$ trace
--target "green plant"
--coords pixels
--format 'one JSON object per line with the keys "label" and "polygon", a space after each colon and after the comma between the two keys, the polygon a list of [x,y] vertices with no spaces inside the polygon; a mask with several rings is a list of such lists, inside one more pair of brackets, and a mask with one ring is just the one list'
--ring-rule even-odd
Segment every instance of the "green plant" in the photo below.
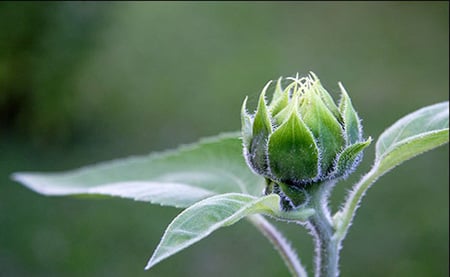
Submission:
{"label": "green plant", "polygon": [[[73,195],[88,194],[116,196],[186,209],[177,216],[168,227],[147,265],[147,269],[207,236],[217,229],[231,225],[245,217],[273,243],[294,276],[307,276],[306,272],[293,250],[279,231],[265,219],[264,215],[284,221],[295,222],[310,229],[316,243],[316,255],[315,276],[338,276],[339,251],[360,203],[367,189],[380,177],[404,161],[448,142],[449,103],[444,102],[422,108],[400,119],[381,134],[375,145],[375,159],[372,169],[355,184],[339,210],[333,214],[328,206],[328,199],[335,184],[353,171],[362,157],[362,150],[370,144],[371,138],[364,140],[360,121],[343,86],[340,84],[342,95],[338,106],[312,72],[308,77],[279,79],[275,87],[271,103],[267,104],[265,95],[270,86],[266,85],[260,97],[255,115],[247,113],[245,100],[242,111],[242,140],[239,133],[229,133],[202,140],[196,144],[181,147],[176,150],[99,164],[64,173],[14,173],[13,178],[36,192],[46,195]],[[283,89],[282,82],[290,82]]]}

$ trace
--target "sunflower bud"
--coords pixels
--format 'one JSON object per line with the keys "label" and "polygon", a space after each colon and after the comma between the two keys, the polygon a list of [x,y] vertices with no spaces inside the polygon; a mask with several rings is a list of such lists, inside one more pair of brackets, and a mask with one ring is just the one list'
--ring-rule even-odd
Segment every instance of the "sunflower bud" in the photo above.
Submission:
{"label": "sunflower bud", "polygon": [[[270,104],[266,100],[266,94],[272,82],[265,86],[259,98],[256,111],[253,116],[247,112],[245,98],[241,112],[244,155],[249,166],[254,172],[265,177],[268,185],[265,193],[277,193],[287,197],[294,207],[299,205],[306,200],[297,192],[307,190],[311,187],[328,180],[345,177],[355,170],[362,157],[362,150],[370,144],[371,139],[364,140],[360,120],[352,105],[349,97],[343,86],[339,83],[342,95],[338,106],[312,71],[307,77],[279,78],[275,86]],[[281,86],[287,81],[287,86]]]}

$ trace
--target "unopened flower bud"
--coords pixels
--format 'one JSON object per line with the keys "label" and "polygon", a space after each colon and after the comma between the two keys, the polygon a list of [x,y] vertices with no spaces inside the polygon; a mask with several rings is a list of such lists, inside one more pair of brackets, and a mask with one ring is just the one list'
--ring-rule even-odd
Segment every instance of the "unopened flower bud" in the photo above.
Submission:
{"label": "unopened flower bud", "polygon": [[[345,177],[355,170],[362,157],[362,150],[370,144],[371,139],[364,140],[360,120],[352,105],[351,101],[343,86],[339,83],[342,95],[338,106],[324,88],[315,74],[311,72],[307,77],[279,78],[275,86],[270,104],[266,100],[266,94],[271,82],[266,85],[260,95],[256,112],[252,115],[248,113],[245,99],[242,108],[241,116],[242,120],[242,133],[244,153],[247,163],[254,172],[265,177],[268,184],[266,191],[283,193],[294,198],[295,191],[306,190],[310,187],[327,180]],[[290,199],[298,206],[303,200]],[[283,88],[281,83],[287,81],[287,85]]]}

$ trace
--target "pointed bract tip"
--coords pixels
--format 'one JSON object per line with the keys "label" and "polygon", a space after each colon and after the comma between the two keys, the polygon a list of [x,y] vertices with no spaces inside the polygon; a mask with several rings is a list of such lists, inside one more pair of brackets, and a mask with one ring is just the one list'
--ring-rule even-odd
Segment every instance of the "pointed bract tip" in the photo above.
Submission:
{"label": "pointed bract tip", "polygon": [[264,96],[268,88],[273,81],[274,80],[269,80],[271,81],[268,81],[266,85],[264,87],[261,94],[264,94]]}
{"label": "pointed bract tip", "polygon": [[348,98],[348,94],[345,88],[342,83],[343,82],[338,82],[338,84],[342,93],[343,94],[345,94]]}
{"label": "pointed bract tip", "polygon": [[241,109],[241,112],[243,113],[245,113],[243,112],[248,113],[247,108],[247,103],[248,97],[247,95],[244,99]]}

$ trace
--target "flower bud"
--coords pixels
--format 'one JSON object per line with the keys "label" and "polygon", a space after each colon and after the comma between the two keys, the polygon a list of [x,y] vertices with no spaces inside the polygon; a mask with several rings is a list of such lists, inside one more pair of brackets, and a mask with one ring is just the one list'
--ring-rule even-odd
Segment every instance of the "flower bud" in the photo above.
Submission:
{"label": "flower bud", "polygon": [[[371,139],[363,140],[361,122],[344,87],[339,83],[342,95],[338,106],[334,101],[313,72],[306,77],[300,77],[279,78],[275,86],[270,104],[266,100],[266,94],[271,84],[271,81],[264,87],[258,101],[256,112],[252,115],[247,112],[245,99],[241,110],[243,149],[247,163],[254,172],[265,177],[268,184],[267,192],[276,192],[280,189],[285,194],[290,194],[294,195],[296,190],[305,190],[314,185],[327,180],[345,177],[355,170],[362,157],[362,150],[370,144]],[[283,89],[281,82],[289,82]]]}

